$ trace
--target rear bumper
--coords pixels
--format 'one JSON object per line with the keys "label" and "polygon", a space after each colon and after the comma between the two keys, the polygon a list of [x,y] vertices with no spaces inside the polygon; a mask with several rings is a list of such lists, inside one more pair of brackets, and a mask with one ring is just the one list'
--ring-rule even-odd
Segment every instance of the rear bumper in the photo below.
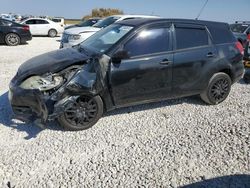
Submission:
{"label": "rear bumper", "polygon": [[21,43],[25,43],[24,42],[32,40],[32,35],[30,34],[22,34],[21,36],[20,34],[21,42]]}

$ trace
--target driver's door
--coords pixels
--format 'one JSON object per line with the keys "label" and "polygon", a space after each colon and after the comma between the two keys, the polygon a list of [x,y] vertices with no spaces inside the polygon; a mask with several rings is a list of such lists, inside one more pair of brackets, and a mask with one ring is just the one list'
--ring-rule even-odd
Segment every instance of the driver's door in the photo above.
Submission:
{"label": "driver's door", "polygon": [[154,27],[142,30],[125,43],[123,49],[128,52],[129,58],[125,59],[122,59],[120,63],[111,62],[111,69],[110,82],[112,95],[116,106],[125,106],[130,104],[134,104],[152,100],[166,98],[171,95],[172,69],[173,59],[171,29],[167,26],[162,25],[160,26]]}

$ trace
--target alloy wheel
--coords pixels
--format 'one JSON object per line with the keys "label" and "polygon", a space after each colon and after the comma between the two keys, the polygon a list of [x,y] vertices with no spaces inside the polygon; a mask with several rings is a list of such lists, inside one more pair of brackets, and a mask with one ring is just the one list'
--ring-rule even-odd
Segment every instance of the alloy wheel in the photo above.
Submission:
{"label": "alloy wheel", "polygon": [[218,80],[212,85],[210,92],[211,99],[212,97],[214,101],[219,102],[225,99],[227,96],[230,89],[230,84],[227,79],[223,78],[222,78]]}
{"label": "alloy wheel", "polygon": [[6,42],[10,45],[14,46],[19,44],[19,37],[15,34],[9,34],[6,39],[7,41]]}
{"label": "alloy wheel", "polygon": [[88,124],[92,122],[95,118],[97,114],[98,109],[96,101],[92,98],[85,96],[84,97],[78,98],[70,107],[66,108],[65,113],[64,111],[65,120],[69,123],[75,126],[80,127],[88,126]]}

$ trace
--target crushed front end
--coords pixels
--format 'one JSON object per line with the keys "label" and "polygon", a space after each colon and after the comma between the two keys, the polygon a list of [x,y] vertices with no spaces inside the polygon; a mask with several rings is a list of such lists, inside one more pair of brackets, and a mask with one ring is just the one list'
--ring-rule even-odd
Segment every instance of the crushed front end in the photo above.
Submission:
{"label": "crushed front end", "polygon": [[49,72],[42,75],[34,75],[24,79],[17,74],[12,80],[9,87],[9,100],[16,119],[19,119],[23,121],[33,121],[39,119],[44,125],[49,119],[49,115],[54,112],[54,107],[55,103],[62,98],[65,93],[66,87],[65,87],[72,78],[84,65],[75,65],[67,68],[57,73],[53,73]]}

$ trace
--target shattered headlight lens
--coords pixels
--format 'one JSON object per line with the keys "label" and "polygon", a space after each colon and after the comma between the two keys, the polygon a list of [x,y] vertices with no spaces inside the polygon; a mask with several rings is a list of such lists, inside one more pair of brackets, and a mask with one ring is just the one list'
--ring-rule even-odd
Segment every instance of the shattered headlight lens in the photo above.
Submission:
{"label": "shattered headlight lens", "polygon": [[41,91],[47,91],[57,87],[58,86],[60,86],[63,82],[63,77],[55,74],[56,75],[39,76],[32,76],[28,78],[20,84],[20,87],[24,89],[37,89]]}

